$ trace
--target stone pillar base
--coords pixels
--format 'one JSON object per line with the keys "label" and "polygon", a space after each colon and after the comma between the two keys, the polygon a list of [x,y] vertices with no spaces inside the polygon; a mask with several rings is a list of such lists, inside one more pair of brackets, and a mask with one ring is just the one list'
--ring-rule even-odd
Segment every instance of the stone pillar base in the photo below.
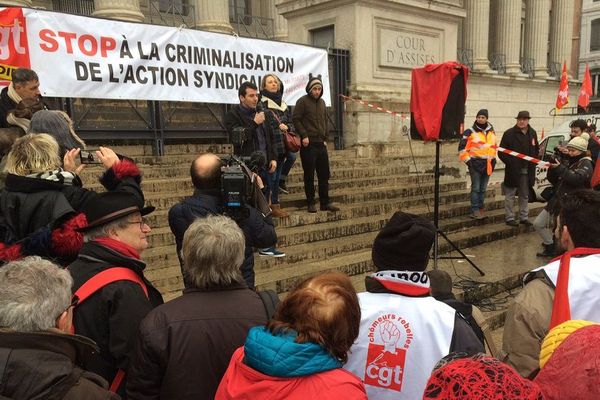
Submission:
{"label": "stone pillar base", "polygon": [[212,32],[228,34],[233,34],[234,30],[230,24],[226,24],[217,22],[205,22],[197,24],[192,28],[196,29],[203,30]]}
{"label": "stone pillar base", "polygon": [[5,6],[9,6],[26,7],[30,7],[32,6],[32,2],[29,0],[21,0],[23,1],[17,0],[4,0],[6,1],[2,1],[2,5]]}
{"label": "stone pillar base", "polygon": [[97,10],[91,15],[95,17],[104,18],[122,21],[129,22],[144,22],[145,18],[141,12],[132,10],[116,9],[104,9],[100,10]]}

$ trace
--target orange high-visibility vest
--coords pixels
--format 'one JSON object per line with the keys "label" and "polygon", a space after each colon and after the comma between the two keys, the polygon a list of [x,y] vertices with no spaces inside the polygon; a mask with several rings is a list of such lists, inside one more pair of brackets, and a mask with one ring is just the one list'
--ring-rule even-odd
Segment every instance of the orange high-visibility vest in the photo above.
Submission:
{"label": "orange high-visibility vest", "polygon": [[496,136],[494,131],[491,129],[484,132],[470,130],[471,134],[467,138],[467,142],[465,148],[459,152],[460,160],[466,163],[470,158],[479,158],[487,160],[487,174],[492,175],[492,161],[496,156],[497,152],[496,149],[491,147],[496,145]]}

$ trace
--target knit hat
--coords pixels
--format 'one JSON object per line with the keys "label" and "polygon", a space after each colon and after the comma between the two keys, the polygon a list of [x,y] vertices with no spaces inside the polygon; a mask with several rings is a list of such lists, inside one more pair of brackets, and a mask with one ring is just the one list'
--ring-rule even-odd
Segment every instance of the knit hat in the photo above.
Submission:
{"label": "knit hat", "polygon": [[395,213],[384,227],[379,232],[374,241],[372,249],[372,260],[378,271],[394,270],[425,271],[429,258],[429,254],[435,238],[436,230],[432,223],[419,216],[399,211]]}
{"label": "knit hat", "polygon": [[600,336],[600,324],[593,324],[578,329],[566,337],[556,349],[534,380],[542,389],[546,400],[579,399],[586,399],[593,400],[600,399],[600,347],[598,343]]}
{"label": "knit hat", "polygon": [[546,363],[554,352],[563,342],[567,337],[579,329],[586,326],[593,325],[593,322],[582,320],[569,320],[551,329],[544,339],[541,346],[539,365],[542,369]]}
{"label": "knit hat", "polygon": [[570,148],[576,149],[584,152],[587,150],[588,146],[588,142],[590,137],[588,133],[584,132],[579,136],[573,138],[568,142],[567,147]]}
{"label": "knit hat", "polygon": [[70,119],[67,114],[61,111],[49,110],[41,110],[32,115],[30,127],[28,133],[46,133],[54,137],[58,143],[61,149],[62,155],[67,151],[74,148],[85,148],[85,143],[76,134],[72,128]]}
{"label": "knit hat", "polygon": [[542,391],[537,384],[521,377],[513,368],[497,359],[483,354],[454,359],[434,371],[428,380],[424,394],[422,399],[465,400],[507,399],[516,400],[543,400]]}
{"label": "knit hat", "polygon": [[487,109],[480,109],[477,114],[476,117],[479,117],[481,115],[487,117],[485,118],[489,118],[489,114]]}
{"label": "knit hat", "polygon": [[316,76],[316,77],[311,74],[313,73],[309,73],[309,77],[308,82],[306,88],[306,92],[309,93],[315,85],[319,85],[323,88],[323,85],[320,74]]}

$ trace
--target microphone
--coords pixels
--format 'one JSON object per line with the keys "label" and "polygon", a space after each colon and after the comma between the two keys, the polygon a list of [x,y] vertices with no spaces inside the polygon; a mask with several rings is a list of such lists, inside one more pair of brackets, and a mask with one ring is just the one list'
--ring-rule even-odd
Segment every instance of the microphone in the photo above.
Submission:
{"label": "microphone", "polygon": [[262,100],[262,97],[259,93],[258,96],[258,102],[256,106],[256,111],[257,113],[262,112],[264,112],[264,108],[263,104],[261,100]]}

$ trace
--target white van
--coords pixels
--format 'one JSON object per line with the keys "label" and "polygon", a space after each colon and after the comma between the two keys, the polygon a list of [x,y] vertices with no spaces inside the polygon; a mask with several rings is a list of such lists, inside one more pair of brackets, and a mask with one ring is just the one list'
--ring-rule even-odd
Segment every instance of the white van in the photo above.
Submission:
{"label": "white van", "polygon": [[[554,155],[554,149],[561,144],[565,144],[570,138],[570,130],[569,126],[571,122],[577,119],[584,119],[589,124],[594,123],[598,128],[600,125],[600,114],[592,114],[588,115],[574,116],[570,119],[552,130],[540,143],[540,151],[539,158],[544,161],[548,161],[550,155]],[[536,169],[536,176],[534,190],[537,201],[545,202],[545,200],[539,195],[543,190],[550,185],[547,179],[547,167],[541,167],[538,165]]]}

